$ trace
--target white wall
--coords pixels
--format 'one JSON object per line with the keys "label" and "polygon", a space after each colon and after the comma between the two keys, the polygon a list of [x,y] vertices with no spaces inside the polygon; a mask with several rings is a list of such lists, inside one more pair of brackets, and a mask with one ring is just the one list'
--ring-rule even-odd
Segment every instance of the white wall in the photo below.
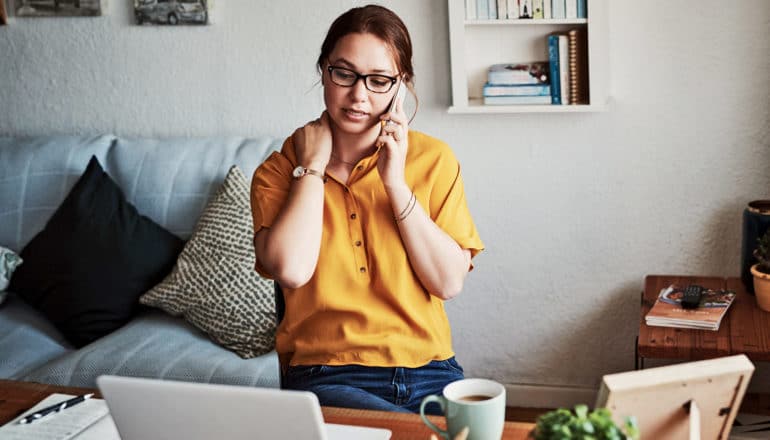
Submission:
{"label": "white wall", "polygon": [[[608,112],[591,114],[447,115],[450,98],[447,11],[445,0],[397,0],[380,2],[399,13],[410,28],[415,46],[416,79],[422,105],[413,127],[447,140],[461,160],[471,209],[488,249],[478,257],[463,294],[448,306],[458,358],[470,376],[490,377],[505,383],[584,389],[596,387],[602,374],[633,369],[634,340],[639,322],[639,295],[645,273],[673,273],[733,276],[739,272],[741,214],[746,201],[770,196],[770,2],[763,0],[612,0],[610,7],[610,58],[612,103]],[[0,27],[0,134],[111,133],[130,136],[269,135],[282,137],[320,112],[322,102],[313,63],[331,19],[359,1],[291,1],[218,0],[212,27],[137,27],[132,24],[130,1],[112,0],[103,18],[12,19],[10,26]]]}

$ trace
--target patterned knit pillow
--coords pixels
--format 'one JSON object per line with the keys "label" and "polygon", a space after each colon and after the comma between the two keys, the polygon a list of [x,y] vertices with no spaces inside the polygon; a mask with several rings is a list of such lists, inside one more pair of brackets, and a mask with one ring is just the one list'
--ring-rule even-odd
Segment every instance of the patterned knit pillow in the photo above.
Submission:
{"label": "patterned knit pillow", "polygon": [[255,256],[253,245],[253,227],[250,207],[249,184],[245,175],[234,165],[229,171],[222,185],[203,211],[190,239],[182,251],[172,272],[160,283],[139,298],[142,304],[157,307],[174,316],[182,315],[185,319],[208,334],[211,339],[247,359],[261,355],[273,349],[276,325],[275,304],[272,281],[260,277],[254,270]]}

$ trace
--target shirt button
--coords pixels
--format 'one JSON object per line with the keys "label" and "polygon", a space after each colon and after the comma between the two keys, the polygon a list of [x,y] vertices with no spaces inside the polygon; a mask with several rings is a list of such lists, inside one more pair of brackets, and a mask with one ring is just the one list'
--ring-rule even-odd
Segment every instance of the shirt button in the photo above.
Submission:
{"label": "shirt button", "polygon": [[349,192],[349,188],[348,187],[344,187],[344,190],[346,193]]}
{"label": "shirt button", "polygon": [[353,212],[350,216],[351,219],[356,219],[357,217],[358,216],[354,213]]}
{"label": "shirt button", "polygon": [[363,165],[358,165],[357,168],[357,170],[361,171],[364,168]]}
{"label": "shirt button", "polygon": [[355,242],[355,246],[361,246],[362,244],[362,243],[360,240]]}
{"label": "shirt button", "polygon": [[361,267],[360,270],[361,273],[365,273],[366,272],[366,268],[365,267]]}

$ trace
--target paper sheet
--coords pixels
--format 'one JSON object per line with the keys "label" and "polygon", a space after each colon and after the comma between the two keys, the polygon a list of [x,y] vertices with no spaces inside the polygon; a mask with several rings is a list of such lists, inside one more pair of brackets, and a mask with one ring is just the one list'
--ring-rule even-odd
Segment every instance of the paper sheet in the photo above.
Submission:
{"label": "paper sheet", "polygon": [[66,400],[76,396],[64,394],[54,393],[44,399],[20,416],[0,428],[0,440],[68,440],[73,438],[109,413],[106,403],[101,399],[89,399],[77,405],[55,414],[46,416],[32,423],[22,425],[17,422],[24,416],[40,409]]}

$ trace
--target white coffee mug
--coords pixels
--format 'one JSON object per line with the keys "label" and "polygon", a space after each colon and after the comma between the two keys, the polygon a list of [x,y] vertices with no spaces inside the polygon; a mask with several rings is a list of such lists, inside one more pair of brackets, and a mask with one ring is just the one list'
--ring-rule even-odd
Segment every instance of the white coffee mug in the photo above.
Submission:
{"label": "white coffee mug", "polygon": [[[504,426],[506,397],[505,388],[500,384],[492,380],[471,378],[453,382],[444,387],[443,396],[433,395],[426,396],[423,400],[420,407],[420,414],[425,424],[431,429],[446,439],[452,439],[467,426],[469,430],[467,440],[499,440],[502,436]],[[429,402],[437,402],[446,416],[447,430],[443,430],[434,425],[425,415],[424,408]]]}

